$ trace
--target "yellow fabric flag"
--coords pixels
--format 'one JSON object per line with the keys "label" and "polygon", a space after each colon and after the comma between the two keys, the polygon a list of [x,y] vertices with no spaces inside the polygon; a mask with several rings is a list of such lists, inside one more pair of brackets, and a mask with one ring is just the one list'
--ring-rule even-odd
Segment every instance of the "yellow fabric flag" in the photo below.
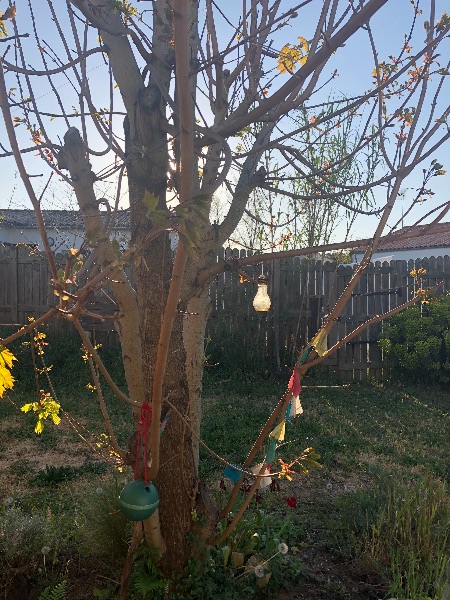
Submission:
{"label": "yellow fabric flag", "polygon": [[283,421],[278,424],[272,431],[269,435],[269,437],[272,437],[279,441],[283,441],[285,437],[285,429],[286,423],[284,419]]}
{"label": "yellow fabric flag", "polygon": [[327,334],[325,330],[320,330],[316,335],[311,342],[311,346],[315,347],[315,350],[319,356],[323,356],[327,352],[328,348],[327,343]]}

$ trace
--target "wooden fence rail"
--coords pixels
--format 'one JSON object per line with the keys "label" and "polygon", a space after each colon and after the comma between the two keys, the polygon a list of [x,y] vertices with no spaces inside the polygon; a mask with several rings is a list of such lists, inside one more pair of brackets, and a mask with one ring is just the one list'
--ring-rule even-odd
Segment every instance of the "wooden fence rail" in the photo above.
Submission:
{"label": "wooden fence rail", "polygon": [[[210,286],[212,311],[206,335],[214,340],[214,355],[222,360],[234,359],[241,362],[250,357],[253,365],[264,365],[271,370],[279,371],[286,367],[291,368],[299,351],[315,333],[352,276],[354,266],[294,258],[264,262],[244,269],[251,282],[240,283],[239,273],[227,271],[217,276]],[[412,297],[414,290],[414,280],[410,274],[411,269],[423,268],[427,270],[422,286],[430,286],[443,282],[438,295],[450,292],[450,256],[445,256],[411,261],[396,261],[370,264],[365,271],[342,315],[329,337],[329,347],[367,319],[401,305]],[[49,285],[50,275],[45,259],[22,248],[0,246],[0,324],[26,324],[29,316],[38,317],[55,304],[55,298]],[[369,377],[378,380],[382,378],[382,354],[378,344],[383,324],[377,323],[364,331],[324,363],[345,381],[360,381]],[[268,313],[255,313],[252,304],[256,291],[256,279],[263,270],[268,279],[272,306]],[[114,342],[113,322],[109,320],[104,323],[86,323],[86,327]],[[115,308],[103,296],[95,299],[94,309],[100,312],[104,309],[111,314]],[[245,251],[225,250],[218,260],[247,256]],[[54,331],[64,327],[64,320],[56,320],[51,326]]]}

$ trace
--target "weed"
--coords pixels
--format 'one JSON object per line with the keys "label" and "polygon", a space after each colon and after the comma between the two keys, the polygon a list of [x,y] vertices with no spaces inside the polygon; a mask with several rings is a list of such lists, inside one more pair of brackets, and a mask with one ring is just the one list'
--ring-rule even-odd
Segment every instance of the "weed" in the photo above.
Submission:
{"label": "weed", "polygon": [[361,537],[367,534],[368,527],[379,519],[382,508],[386,504],[387,492],[385,485],[378,484],[365,491],[359,491],[349,494],[338,496],[328,505],[327,510],[323,512],[321,519],[322,531],[322,537],[318,540],[323,547],[338,555],[354,558],[358,551]]}
{"label": "weed", "polygon": [[30,471],[31,464],[32,464],[30,460],[22,458],[10,464],[9,469],[12,474],[21,477],[28,474]]}
{"label": "weed", "polygon": [[[36,512],[32,514],[27,513],[14,503],[4,506],[0,513],[0,589],[4,588],[5,592],[13,586],[18,575],[25,576],[28,581],[37,576],[39,568],[44,571],[46,567],[46,557],[50,554],[54,560],[60,541],[60,536],[56,522],[52,514],[48,512],[45,516],[41,513]],[[26,572],[22,571],[26,565]]]}
{"label": "weed", "polygon": [[75,467],[65,465],[57,467],[50,465],[46,465],[45,469],[39,471],[30,481],[36,485],[45,486],[52,486],[69,481],[77,477],[78,473]]}
{"label": "weed", "polygon": [[393,485],[388,489],[387,502],[366,539],[363,549],[379,567],[390,583],[390,594],[399,600],[412,598],[422,600],[428,597],[441,597],[445,583],[445,569],[450,557],[448,547],[449,538],[448,525],[450,518],[450,505],[446,493],[446,487],[444,482],[428,477],[422,480],[400,485]]}
{"label": "weed", "polygon": [[167,597],[165,593],[168,587],[168,583],[164,578],[162,573],[157,566],[155,561],[158,557],[158,551],[143,545],[140,546],[135,555],[135,559],[133,577],[133,588],[138,597],[142,599],[150,598],[157,600]]}
{"label": "weed", "polygon": [[80,550],[85,556],[95,556],[114,561],[125,558],[131,533],[130,522],[124,517],[119,509],[118,499],[123,483],[115,476],[113,479],[100,481],[97,487],[87,493],[83,493],[77,504],[77,509],[75,517],[75,522]]}
{"label": "weed", "polygon": [[38,600],[63,600],[66,598],[67,588],[67,583],[65,580],[53,586],[47,586],[39,596]]}
{"label": "weed", "polygon": [[46,465],[45,469],[40,471],[31,479],[30,483],[41,486],[53,486],[70,481],[88,473],[95,474],[102,474],[106,471],[107,467],[104,463],[96,462],[90,462],[78,467],[68,465],[64,465],[57,467],[50,465]]}

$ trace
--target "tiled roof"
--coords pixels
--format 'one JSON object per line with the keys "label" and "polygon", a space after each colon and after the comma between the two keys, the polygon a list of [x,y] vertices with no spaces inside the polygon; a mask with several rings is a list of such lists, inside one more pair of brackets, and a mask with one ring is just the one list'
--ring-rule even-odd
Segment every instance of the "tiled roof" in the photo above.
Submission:
{"label": "tiled roof", "polygon": [[[63,230],[74,229],[83,229],[83,224],[80,211],[61,210],[43,210],[42,212],[46,226]],[[36,223],[35,212],[31,209],[24,209],[20,210],[12,209],[0,209],[0,223],[8,224],[14,227],[37,227]],[[129,210],[122,210],[117,213],[115,229],[130,229],[130,215]]]}
{"label": "tiled roof", "polygon": [[[377,246],[377,252],[382,251],[425,248],[450,247],[450,222],[436,224],[433,228],[433,232],[428,233],[411,238],[401,239],[395,239],[403,233],[410,232],[412,228],[408,227],[401,228],[390,241],[382,242]],[[367,246],[355,248],[352,252],[364,252]],[[414,231],[426,229],[427,225],[415,226]]]}

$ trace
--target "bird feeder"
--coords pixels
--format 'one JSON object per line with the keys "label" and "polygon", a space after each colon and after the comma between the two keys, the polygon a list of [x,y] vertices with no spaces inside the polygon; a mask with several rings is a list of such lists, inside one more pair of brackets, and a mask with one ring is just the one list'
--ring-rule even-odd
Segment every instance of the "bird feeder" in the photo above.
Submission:
{"label": "bird feeder", "polygon": [[271,301],[267,291],[267,278],[263,275],[258,276],[258,286],[257,293],[253,301],[253,305],[254,309],[258,312],[266,312],[270,309]]}
{"label": "bird feeder", "polygon": [[119,496],[118,502],[122,514],[128,519],[132,521],[143,521],[152,515],[158,506],[159,502],[159,496],[156,487],[151,483],[146,484],[144,480],[138,479],[130,482],[126,484]]}

